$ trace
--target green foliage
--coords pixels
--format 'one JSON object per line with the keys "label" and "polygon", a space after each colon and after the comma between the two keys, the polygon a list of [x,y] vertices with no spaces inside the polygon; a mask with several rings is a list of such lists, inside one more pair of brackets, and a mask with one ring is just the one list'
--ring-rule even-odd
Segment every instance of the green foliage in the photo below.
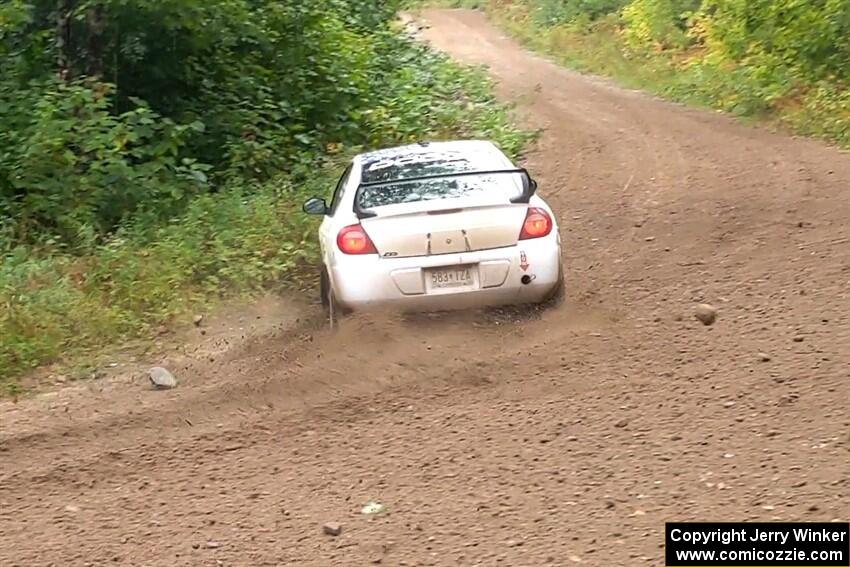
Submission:
{"label": "green foliage", "polygon": [[378,105],[362,114],[368,135],[364,142],[371,147],[408,143],[422,139],[423,132],[428,132],[430,138],[451,138],[458,130],[471,137],[494,139],[507,154],[516,155],[529,140],[529,134],[518,130],[506,119],[505,108],[495,100],[490,83],[484,71],[460,67],[450,62],[448,58],[402,36],[394,36],[391,40],[395,46],[387,52],[387,66],[394,70],[387,78],[387,97]]}
{"label": "green foliage", "polygon": [[402,7],[407,9],[418,8],[425,4],[429,6],[440,8],[453,8],[476,9],[482,9],[486,8],[488,4],[488,0],[434,0],[426,2],[422,2],[421,0],[403,0]]}
{"label": "green foliage", "polygon": [[784,116],[784,120],[802,134],[816,136],[834,141],[845,148],[850,148],[850,90],[836,90],[835,85],[828,82],[823,82],[810,89],[803,98],[798,108],[789,109]]}
{"label": "green foliage", "polygon": [[850,40],[850,3],[843,0],[633,0],[489,0],[489,11],[494,17],[536,49],[550,52],[564,62],[582,70],[610,75],[631,86],[646,89],[680,100],[713,107],[740,115],[779,121],[799,132],[820,136],[850,147]]}
{"label": "green foliage", "polygon": [[90,235],[107,233],[115,229],[125,217],[141,211],[164,214],[185,204],[191,197],[207,189],[206,166],[179,155],[191,135],[203,132],[203,123],[179,125],[159,116],[140,101],[137,107],[117,115],[110,112],[108,90],[51,81],[23,93],[31,96],[21,97],[6,85],[0,92],[0,123],[14,126],[0,131],[0,209],[5,219],[18,219],[13,227],[19,240],[28,240],[30,235],[45,235],[70,243],[87,242]]}
{"label": "green foliage", "polygon": [[791,69],[798,79],[808,81],[829,78],[847,81],[850,77],[850,7],[845,0],[820,0],[809,2],[794,0],[704,0],[702,9],[700,26],[711,59],[718,61],[738,62],[751,66]]}
{"label": "green foliage", "polygon": [[[286,184],[271,183],[260,187],[233,188],[222,195],[204,195],[192,201],[184,214],[161,226],[151,226],[141,221],[129,225],[84,257],[55,250],[18,246],[5,253],[0,270],[0,377],[94,346],[142,334],[151,327],[200,303],[228,292],[250,291],[283,280],[298,266],[314,259],[312,226],[291,202],[279,197]],[[325,176],[314,181],[330,184],[333,178]]]}
{"label": "green foliage", "polygon": [[536,23],[545,26],[551,26],[563,24],[584,24],[618,12],[629,0],[539,0],[533,4],[533,18]]}
{"label": "green foliage", "polygon": [[18,224],[19,237],[35,241],[47,236],[75,247],[83,244],[76,233],[91,231],[100,239],[140,208],[178,212],[194,193],[212,190],[237,178],[268,179],[280,170],[297,166],[304,156],[334,142],[365,142],[363,111],[382,103],[394,49],[399,47],[388,30],[397,3],[360,0],[213,0],[205,3],[192,0],[35,0],[6,3],[0,11],[0,130],[0,153],[3,157],[0,202],[6,216]]}
{"label": "green foliage", "polygon": [[[394,3],[359,0],[272,1],[268,0],[108,0],[11,1],[0,6],[0,329],[0,383],[23,370],[64,357],[74,357],[119,340],[146,335],[150,328],[223,296],[275,286],[293,286],[304,268],[312,275],[316,258],[314,222],[299,212],[300,201],[308,195],[328,193],[337,179],[339,160],[358,150],[418,140],[465,136],[491,139],[515,156],[530,136],[511,127],[505,107],[496,102],[483,72],[460,67],[393,30]],[[56,5],[75,6],[69,25],[72,41],[63,54],[56,44]]]}
{"label": "green foliage", "polygon": [[621,11],[624,24],[624,39],[631,48],[640,50],[645,49],[649,46],[655,46],[660,49],[683,48],[688,45],[687,28],[688,20],[691,15],[691,11],[699,7],[699,0],[633,0]]}

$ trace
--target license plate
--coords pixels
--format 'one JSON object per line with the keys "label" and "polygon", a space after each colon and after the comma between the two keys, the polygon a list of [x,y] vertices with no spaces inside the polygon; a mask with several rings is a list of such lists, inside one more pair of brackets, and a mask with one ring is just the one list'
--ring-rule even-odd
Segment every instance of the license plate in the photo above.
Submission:
{"label": "license plate", "polygon": [[433,289],[440,289],[466,287],[474,286],[474,282],[471,268],[467,267],[459,267],[457,268],[446,268],[430,270],[427,275],[430,281],[430,287]]}

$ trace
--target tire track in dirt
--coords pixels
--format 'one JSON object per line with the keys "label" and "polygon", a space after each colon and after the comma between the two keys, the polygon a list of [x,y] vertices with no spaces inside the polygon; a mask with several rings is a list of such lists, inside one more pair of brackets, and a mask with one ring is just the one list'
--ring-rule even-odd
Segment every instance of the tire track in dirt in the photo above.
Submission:
{"label": "tire track in dirt", "polygon": [[[723,116],[673,105],[569,72],[521,49],[472,11],[428,11],[423,37],[460,60],[488,65],[503,98],[517,100],[530,126],[546,128],[528,163],[561,218],[569,292],[568,303],[535,319],[465,314],[434,319],[352,318],[337,332],[316,329],[311,322],[263,336],[213,361],[200,357],[185,362],[178,390],[147,394],[134,381],[90,396],[65,396],[0,408],[0,565],[361,565],[376,561],[392,565],[660,565],[664,520],[846,520],[848,511],[850,400],[850,291],[850,156],[813,141],[796,139],[741,125]],[[711,301],[721,310],[715,327],[701,327],[690,311],[700,301]],[[388,514],[367,519],[358,510],[372,498],[386,503]],[[344,524],[338,539],[320,534],[325,520]]]}

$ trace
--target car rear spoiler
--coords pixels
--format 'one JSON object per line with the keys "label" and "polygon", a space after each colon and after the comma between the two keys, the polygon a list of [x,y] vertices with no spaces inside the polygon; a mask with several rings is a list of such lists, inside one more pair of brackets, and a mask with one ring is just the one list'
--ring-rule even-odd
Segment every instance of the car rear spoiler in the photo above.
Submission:
{"label": "car rear spoiler", "polygon": [[524,168],[518,168],[514,169],[475,171],[447,174],[442,174],[392,180],[361,183],[358,188],[354,200],[354,212],[359,219],[369,218],[377,216],[373,211],[362,209],[357,202],[361,188],[371,187],[435,179],[462,177],[480,175],[505,174],[518,174],[522,175],[522,191],[520,195],[511,199],[510,202],[516,204],[527,204],[535,193],[538,187],[537,183]]}

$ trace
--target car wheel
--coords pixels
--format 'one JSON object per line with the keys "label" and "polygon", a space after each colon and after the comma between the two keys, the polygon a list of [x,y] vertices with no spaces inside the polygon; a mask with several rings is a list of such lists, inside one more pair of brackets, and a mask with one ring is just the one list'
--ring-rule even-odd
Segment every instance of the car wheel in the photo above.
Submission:
{"label": "car wheel", "polygon": [[565,281],[563,264],[562,261],[559,265],[558,279],[555,287],[544,302],[547,307],[553,307],[561,304],[565,297]]}
{"label": "car wheel", "polygon": [[320,276],[320,296],[322,307],[327,310],[329,305],[329,297],[330,285],[328,276],[326,270],[322,268]]}
{"label": "car wheel", "polygon": [[336,327],[340,318],[345,312],[337,303],[327,272],[323,269],[321,274],[320,289],[322,305],[328,320],[329,326],[332,328]]}

